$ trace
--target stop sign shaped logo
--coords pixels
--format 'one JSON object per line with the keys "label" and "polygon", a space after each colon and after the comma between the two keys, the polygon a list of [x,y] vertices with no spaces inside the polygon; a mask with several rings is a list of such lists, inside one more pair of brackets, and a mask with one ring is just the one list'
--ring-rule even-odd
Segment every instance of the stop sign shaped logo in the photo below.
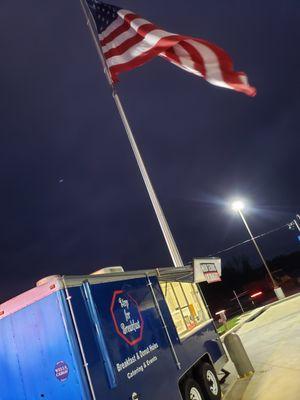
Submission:
{"label": "stop sign shaped logo", "polygon": [[118,290],[113,293],[113,295],[110,309],[115,329],[118,335],[128,344],[132,346],[136,344],[142,340],[144,324],[143,320],[138,304],[134,298],[128,293],[122,290]]}

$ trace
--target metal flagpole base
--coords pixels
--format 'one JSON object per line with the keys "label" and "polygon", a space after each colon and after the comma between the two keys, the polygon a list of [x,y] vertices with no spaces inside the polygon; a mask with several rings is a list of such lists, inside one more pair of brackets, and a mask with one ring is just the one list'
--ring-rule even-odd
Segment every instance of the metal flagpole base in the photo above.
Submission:
{"label": "metal flagpole base", "polygon": [[281,287],[277,287],[273,289],[275,290],[274,291],[276,296],[278,300],[280,300],[286,297]]}

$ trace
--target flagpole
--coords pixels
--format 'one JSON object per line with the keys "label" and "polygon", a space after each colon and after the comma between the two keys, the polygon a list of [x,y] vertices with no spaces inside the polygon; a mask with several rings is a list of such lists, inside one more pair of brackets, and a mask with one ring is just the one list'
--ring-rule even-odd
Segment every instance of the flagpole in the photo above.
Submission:
{"label": "flagpole", "polygon": [[133,152],[150,198],[152,205],[154,209],[165,240],[174,265],[176,267],[180,267],[184,265],[171,231],[156,194],[147,171],[140,152],[136,142],[123,107],[113,82],[103,54],[101,46],[99,42],[98,35],[93,18],[91,18],[91,14],[86,4],[85,0],[80,0],[81,5],[91,34],[104,70],[105,75],[112,90],[112,95],[124,127]]}

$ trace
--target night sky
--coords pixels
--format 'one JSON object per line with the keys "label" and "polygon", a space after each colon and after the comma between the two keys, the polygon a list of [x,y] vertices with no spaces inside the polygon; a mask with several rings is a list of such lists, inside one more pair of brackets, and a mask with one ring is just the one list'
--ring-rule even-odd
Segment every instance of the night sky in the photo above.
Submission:
{"label": "night sky", "polygon": [[[102,266],[121,265],[126,269],[171,266],[171,260],[149,199],[114,104],[81,10],[79,0],[10,1],[2,0],[0,6],[0,117],[1,131],[0,152],[1,212],[0,235],[0,263],[1,269],[0,302],[33,286],[36,280],[51,274],[87,274]],[[286,224],[300,211],[299,162],[299,67],[299,29],[300,13],[299,0],[203,1],[142,1],[116,0],[114,4],[132,10],[169,31],[204,38],[221,46],[232,56],[237,70],[245,71],[258,92],[255,98],[212,86],[199,78],[189,74],[158,58],[138,69],[122,75],[118,90],[158,196],[183,259],[186,263],[196,256],[206,256],[248,238],[241,220],[228,209],[228,201],[238,195],[249,200],[249,208],[245,214],[255,234]],[[260,240],[264,254],[268,258],[300,249],[295,233],[286,229]],[[242,254],[247,255],[253,264],[260,264],[253,246],[248,245],[224,254],[224,261]]]}

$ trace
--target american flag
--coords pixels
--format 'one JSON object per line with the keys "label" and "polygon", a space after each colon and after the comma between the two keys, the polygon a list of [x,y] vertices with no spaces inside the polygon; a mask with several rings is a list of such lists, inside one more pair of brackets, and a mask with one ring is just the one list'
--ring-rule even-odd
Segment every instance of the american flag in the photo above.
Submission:
{"label": "american flag", "polygon": [[100,45],[113,81],[117,83],[119,74],[142,65],[156,56],[160,57],[189,72],[199,76],[214,85],[242,92],[253,97],[257,93],[255,88],[250,86],[244,73],[234,71],[232,62],[228,54],[217,46],[205,40],[171,33],[161,29],[138,15],[128,10],[96,0],[86,0],[97,27]]}

